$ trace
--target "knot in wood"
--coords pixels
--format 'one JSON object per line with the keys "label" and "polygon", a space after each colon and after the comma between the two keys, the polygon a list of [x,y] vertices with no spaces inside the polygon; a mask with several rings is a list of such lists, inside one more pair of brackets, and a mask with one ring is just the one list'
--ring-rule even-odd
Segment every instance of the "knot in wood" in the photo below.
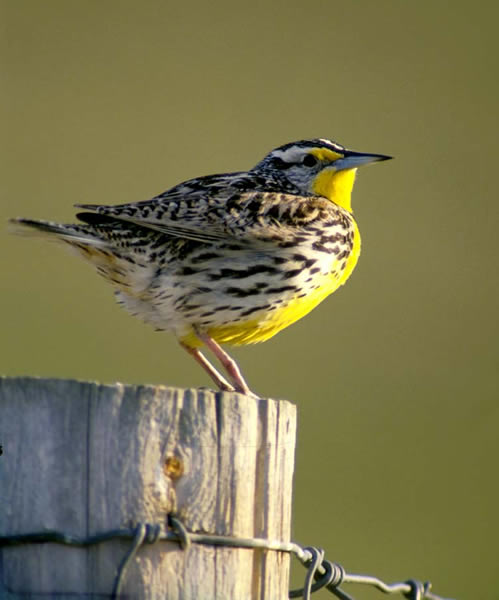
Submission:
{"label": "knot in wood", "polygon": [[173,480],[179,479],[184,473],[184,466],[183,462],[179,457],[175,456],[170,456],[166,458],[164,465],[164,472],[165,476]]}

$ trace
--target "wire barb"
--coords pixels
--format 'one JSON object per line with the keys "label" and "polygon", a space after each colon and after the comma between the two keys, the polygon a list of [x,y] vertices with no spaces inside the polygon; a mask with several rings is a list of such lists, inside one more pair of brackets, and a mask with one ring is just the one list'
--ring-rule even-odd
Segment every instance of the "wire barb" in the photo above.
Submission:
{"label": "wire barb", "polygon": [[[290,591],[289,598],[303,597],[304,600],[310,600],[311,594],[323,588],[326,588],[342,600],[354,600],[339,588],[345,576],[345,572],[342,566],[336,563],[333,563],[324,559],[325,550],[312,547],[306,547],[303,552],[310,553],[312,557],[308,562],[308,567],[304,587],[300,589]],[[319,568],[324,568],[324,574],[320,575]],[[316,582],[312,584],[314,578]]]}
{"label": "wire barb", "polygon": [[112,596],[112,600],[114,600],[119,597],[126,572],[131,561],[144,541],[147,537],[148,525],[141,523],[139,523],[136,528],[132,545],[122,560],[118,568],[117,573],[113,587]]}
{"label": "wire barb", "polygon": [[184,524],[175,516],[176,515],[171,514],[168,517],[169,524],[177,535],[179,539],[181,550],[188,550],[191,544],[190,534]]}

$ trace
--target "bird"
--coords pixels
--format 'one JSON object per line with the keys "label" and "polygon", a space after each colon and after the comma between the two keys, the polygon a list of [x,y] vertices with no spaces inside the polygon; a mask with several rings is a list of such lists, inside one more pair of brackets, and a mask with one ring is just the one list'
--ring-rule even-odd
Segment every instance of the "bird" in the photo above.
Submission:
{"label": "bird", "polygon": [[[284,144],[271,151],[250,170],[203,176],[183,182],[149,200],[117,205],[76,204],[78,225],[23,218],[10,219],[20,231],[47,236],[69,246],[94,267],[100,275],[114,286],[117,304],[157,330],[170,332],[206,372],[221,391],[237,392],[254,397],[238,365],[223,346],[252,344],[265,341],[303,317],[347,281],[358,261],[361,245],[360,233],[352,212],[351,195],[358,167],[392,158],[386,155],[353,151],[330,139],[314,138]],[[219,362],[224,374],[203,354],[202,348],[208,349]]]}

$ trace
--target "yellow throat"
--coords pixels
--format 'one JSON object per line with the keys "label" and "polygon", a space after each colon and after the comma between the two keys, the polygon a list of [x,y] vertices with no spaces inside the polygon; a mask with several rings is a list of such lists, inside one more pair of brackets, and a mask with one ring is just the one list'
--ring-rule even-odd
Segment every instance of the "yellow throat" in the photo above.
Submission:
{"label": "yellow throat", "polygon": [[351,203],[351,195],[356,175],[357,169],[355,168],[342,170],[337,172],[332,169],[324,169],[316,178],[313,185],[313,192],[318,195],[325,197],[346,210],[351,213],[352,212]]}

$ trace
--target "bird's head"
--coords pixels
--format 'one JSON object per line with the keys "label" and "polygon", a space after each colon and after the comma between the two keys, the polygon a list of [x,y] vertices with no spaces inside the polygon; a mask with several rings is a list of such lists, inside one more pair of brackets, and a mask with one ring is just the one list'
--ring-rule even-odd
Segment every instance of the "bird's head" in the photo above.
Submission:
{"label": "bird's head", "polygon": [[323,196],[351,212],[351,195],[356,173],[358,167],[373,162],[387,160],[392,157],[383,155],[363,153],[348,150],[339,144],[327,139],[314,139],[289,143],[273,150],[259,163],[255,166],[254,170],[272,171],[280,180],[286,180],[302,194]]}

